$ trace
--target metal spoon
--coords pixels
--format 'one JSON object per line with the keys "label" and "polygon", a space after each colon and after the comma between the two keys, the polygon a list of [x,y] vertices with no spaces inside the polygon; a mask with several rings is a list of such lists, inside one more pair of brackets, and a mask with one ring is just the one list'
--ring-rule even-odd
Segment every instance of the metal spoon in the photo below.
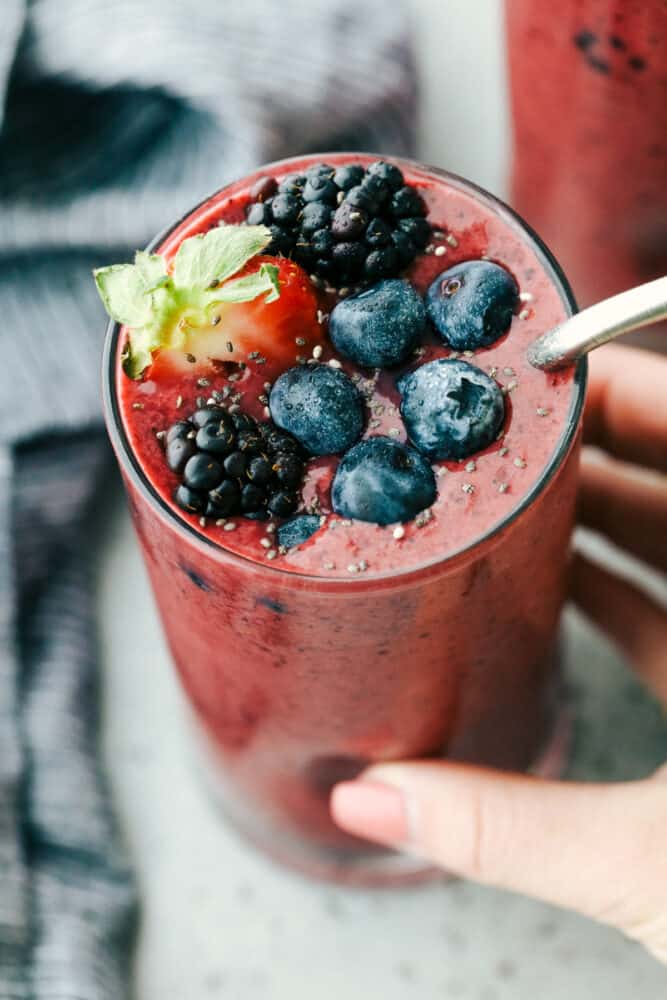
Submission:
{"label": "metal spoon", "polygon": [[593,349],[627,332],[647,326],[667,318],[667,275],[641,285],[602,301],[576,314],[544,334],[529,346],[527,353],[528,361],[535,367],[546,370],[557,369],[571,364]]}

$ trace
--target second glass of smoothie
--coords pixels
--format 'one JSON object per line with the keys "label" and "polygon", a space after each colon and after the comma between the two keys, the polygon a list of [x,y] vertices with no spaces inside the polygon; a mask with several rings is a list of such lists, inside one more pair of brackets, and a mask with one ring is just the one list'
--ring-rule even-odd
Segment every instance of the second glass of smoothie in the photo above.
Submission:
{"label": "second glass of smoothie", "polygon": [[[566,280],[542,243],[506,206],[460,178],[407,161],[393,161],[423,201],[432,235],[401,275],[422,297],[445,270],[472,260],[495,262],[511,273],[520,293],[507,330],[492,345],[456,351],[429,329],[409,359],[392,370],[368,369],[339,354],[328,336],[328,316],[354,290],[302,276],[320,328],[305,338],[295,326],[292,365],[325,365],[348,374],[364,400],[364,440],[380,436],[402,444],[409,440],[401,408],[400,377],[432,361],[458,359],[480,369],[500,387],[505,406],[502,425],[491,444],[466,459],[431,459],[437,492],[434,503],[409,521],[382,525],[343,516],[332,509],[331,486],[341,455],[312,456],[307,462],[300,509],[320,519],[311,537],[291,548],[277,543],[283,520],[235,516],[213,520],[200,511],[186,512],[174,499],[180,478],[165,463],[165,433],[211,404],[265,421],[275,377],[266,345],[239,361],[216,364],[208,369],[152,365],[138,379],[128,377],[122,363],[128,330],[112,322],[107,339],[104,376],[107,423],[127,490],[130,507],[171,651],[205,748],[206,766],[226,815],[248,838],[275,858],[308,874],[353,883],[392,883],[424,876],[422,862],[370,846],[340,831],[330,819],[328,800],[332,786],[376,761],[441,755],[503,768],[559,773],[565,753],[556,627],[565,596],[568,549],[574,516],[585,364],[557,373],[538,372],[526,362],[526,346],[575,309]],[[375,158],[359,154],[330,154],[278,162],[221,190],[155,241],[151,250],[171,262],[184,240],[220,225],[250,222],[249,205],[287,176],[303,176],[318,164],[367,168]]]}

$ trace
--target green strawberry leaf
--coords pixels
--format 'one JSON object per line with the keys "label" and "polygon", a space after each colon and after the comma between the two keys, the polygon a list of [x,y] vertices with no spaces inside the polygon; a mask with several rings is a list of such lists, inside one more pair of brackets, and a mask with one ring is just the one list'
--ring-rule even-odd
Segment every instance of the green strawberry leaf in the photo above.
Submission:
{"label": "green strawberry leaf", "polygon": [[205,328],[211,323],[211,310],[216,304],[249,302],[264,294],[267,304],[280,298],[279,269],[275,265],[263,263],[257,271],[232,281],[226,281],[267,246],[271,238],[270,230],[263,226],[241,226],[223,225],[203,235],[190,238],[182,243],[175,257],[173,275],[169,274],[165,260],[161,255],[138,251],[133,264],[114,265],[93,271],[96,285],[108,314],[116,321],[128,327],[128,337],[122,359],[124,371],[133,379],[139,379],[152,362],[153,352],[161,348],[184,349],[189,337],[196,336],[197,328]]}
{"label": "green strawberry leaf", "polygon": [[118,322],[133,327],[143,327],[151,319],[151,298],[146,292],[144,280],[139,270],[134,265],[122,264],[97,269],[93,272],[98,291],[108,314]]}
{"label": "green strawberry leaf", "polygon": [[204,234],[191,237],[183,241],[177,253],[174,264],[173,279],[176,288],[205,290],[215,282],[219,284],[239,271],[251,258],[262,251],[269,243],[271,239],[270,229],[264,226],[221,225]]}
{"label": "green strawberry leaf", "polygon": [[143,280],[147,292],[151,292],[157,288],[163,286],[169,279],[164,258],[158,254],[149,254],[145,251],[138,251],[135,255],[135,265]]}
{"label": "green strawberry leaf", "polygon": [[263,264],[258,271],[235,280],[227,282],[214,292],[215,300],[230,303],[239,303],[253,300],[263,294],[268,293],[264,301],[269,304],[280,297],[280,288],[278,276],[279,272],[277,265]]}

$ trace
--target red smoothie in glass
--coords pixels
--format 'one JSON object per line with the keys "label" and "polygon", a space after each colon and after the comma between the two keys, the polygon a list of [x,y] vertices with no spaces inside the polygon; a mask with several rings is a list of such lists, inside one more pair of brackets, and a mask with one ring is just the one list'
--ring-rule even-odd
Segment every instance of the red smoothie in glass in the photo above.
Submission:
{"label": "red smoothie in glass", "polygon": [[[500,264],[512,274],[522,294],[507,334],[462,358],[497,380],[505,397],[505,421],[492,445],[462,461],[432,461],[438,491],[434,505],[407,523],[387,526],[346,518],[332,512],[331,483],[341,456],[314,457],[306,465],[302,506],[319,514],[320,526],[306,542],[286,552],[276,544],[275,523],[236,516],[215,521],[182,511],[173,499],[180,478],[165,465],[163,431],[215,398],[263,421],[273,371],[271,362],[217,365],[205,373],[155,364],[139,381],[128,378],[120,363],[126,331],[114,325],[107,344],[106,412],[137,530],[174,660],[199,724],[224,810],[246,835],[276,857],[311,874],[357,882],[392,881],[419,876],[421,864],[366,845],[336,829],[328,813],[328,795],[334,782],[357,773],[369,761],[441,754],[521,770],[537,765],[551,743],[558,706],[557,620],[564,598],[568,544],[573,522],[584,367],[548,374],[533,369],[525,359],[526,345],[573,310],[568,286],[544,247],[505,206],[460,179],[398,160],[407,183],[417,188],[426,205],[433,239],[403,274],[421,294],[442,271],[462,261],[483,258]],[[318,311],[318,330],[305,346],[296,331],[293,365],[302,351],[347,372],[365,397],[365,438],[380,435],[406,442],[396,378],[436,358],[460,357],[430,331],[407,363],[391,371],[362,369],[337,354],[327,336],[328,316],[341,295],[308,281]],[[370,164],[374,157],[334,154],[277,163],[220,191],[155,243],[154,250],[171,260],[184,239],[222,223],[240,223],[261,176],[281,177],[319,162]]]}
{"label": "red smoothie in glass", "polygon": [[572,281],[578,301],[584,306],[667,272],[667,4],[662,0],[567,0],[556,5],[537,4],[528,0],[506,0],[506,15],[514,136],[511,204],[535,227],[554,250]]}

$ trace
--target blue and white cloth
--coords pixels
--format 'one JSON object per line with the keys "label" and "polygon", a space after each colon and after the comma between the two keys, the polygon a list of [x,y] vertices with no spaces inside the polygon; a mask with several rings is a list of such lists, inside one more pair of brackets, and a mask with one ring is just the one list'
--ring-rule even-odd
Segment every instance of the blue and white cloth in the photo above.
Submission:
{"label": "blue and white cloth", "polygon": [[406,14],[400,0],[197,0],[0,0],[0,1000],[109,1000],[126,996],[137,905],[132,873],[113,814],[98,754],[98,697],[90,546],[101,481],[110,461],[100,418],[99,359],[105,319],[90,277],[91,267],[123,259],[212,190],[262,162],[307,150],[353,148],[401,153],[410,152],[415,118],[415,85]]}

